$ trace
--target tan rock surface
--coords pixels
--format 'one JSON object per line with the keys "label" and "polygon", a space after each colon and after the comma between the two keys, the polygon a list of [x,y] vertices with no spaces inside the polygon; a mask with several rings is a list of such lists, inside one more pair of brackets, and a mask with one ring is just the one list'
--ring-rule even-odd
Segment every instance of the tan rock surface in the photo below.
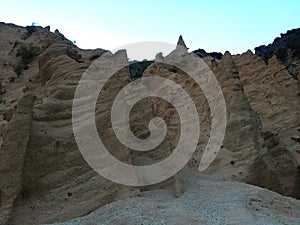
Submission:
{"label": "tan rock surface", "polygon": [[[175,176],[164,183],[140,189],[116,184],[105,179],[92,170],[83,158],[77,147],[72,130],[72,104],[75,88],[81,76],[91,63],[105,52],[103,49],[89,50],[79,49],[58,32],[49,32],[49,28],[34,27],[26,28],[0,23],[0,65],[1,81],[0,90],[1,96],[0,109],[1,113],[0,122],[0,218],[1,224],[35,224],[59,222],[85,215],[99,207],[116,200],[137,194],[141,190],[160,188],[170,188],[178,197],[181,193],[180,184]],[[273,57],[267,66],[260,58],[249,52],[240,55],[232,56],[227,52],[220,61],[209,57],[203,58],[216,76],[224,93],[227,108],[228,124],[224,144],[216,159],[205,173],[218,179],[243,181],[273,190],[281,194],[299,198],[299,142],[296,141],[299,136],[299,83],[291,77],[279,60]],[[144,137],[148,136],[147,123],[154,115],[163,117],[169,125],[167,137],[164,142],[162,152],[151,152],[147,155],[142,156],[126,148],[118,142],[111,127],[109,106],[120,89],[131,81],[128,67],[114,75],[114,79],[108,83],[96,108],[96,121],[99,135],[115,157],[124,162],[133,164],[152,163],[167,156],[178,139],[178,114],[167,102],[156,99],[146,99],[136,106],[131,114],[132,130],[137,136]],[[195,101],[200,114],[201,136],[197,150],[187,166],[196,170],[210,131],[210,113],[207,102],[198,86],[180,70],[153,62],[144,72],[144,77],[154,73],[173,80],[182,85]],[[38,52],[18,76],[15,69],[20,64],[21,56],[16,56],[22,44],[38,46]]]}

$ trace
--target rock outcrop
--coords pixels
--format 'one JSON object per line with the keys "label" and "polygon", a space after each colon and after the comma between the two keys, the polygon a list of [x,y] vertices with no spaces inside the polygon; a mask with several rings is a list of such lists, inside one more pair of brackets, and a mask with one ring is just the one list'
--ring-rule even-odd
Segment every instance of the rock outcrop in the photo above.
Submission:
{"label": "rock outcrop", "polygon": [[193,53],[194,53],[200,57],[202,58],[210,56],[214,58],[215,59],[221,60],[220,59],[222,58],[223,54],[219,52],[207,52],[203,49],[199,48],[198,50],[194,50]]}
{"label": "rock outcrop", "polygon": [[300,29],[294,29],[288,31],[284,34],[281,34],[281,38],[277,37],[272,44],[266,45],[268,46],[263,45],[259,46],[260,47],[255,48],[255,54],[262,58],[267,64],[269,60],[275,55],[278,59],[282,61],[288,71],[293,77],[294,79],[298,79],[299,72],[300,48]]}
{"label": "rock outcrop", "polygon": [[[83,216],[111,202],[131,196],[136,196],[142,191],[160,188],[169,189],[178,197],[186,190],[187,194],[175,201],[189,201],[191,193],[208,190],[207,185],[219,185],[220,189],[223,183],[197,183],[206,188],[200,190],[180,185],[183,179],[180,175],[157,185],[139,188],[116,184],[100,176],[86,163],[77,147],[72,128],[72,104],[76,87],[82,75],[92,62],[102,56],[106,51],[102,49],[90,50],[81,50],[57,31],[53,33],[46,28],[32,26],[25,28],[10,24],[0,23],[0,71],[1,75],[0,94],[0,145],[0,224],[36,224],[60,222]],[[277,48],[286,48],[287,57],[277,56],[275,50],[270,51],[261,46],[256,52],[258,56],[249,51],[241,55],[221,54],[213,54],[200,55],[214,73],[223,91],[227,108],[228,125],[223,146],[215,161],[205,172],[212,179],[245,182],[275,191],[279,194],[241,184],[229,183],[225,192],[236,187],[240,196],[245,194],[248,190],[259,195],[259,200],[251,203],[263,202],[260,207],[271,207],[270,221],[280,222],[285,218],[293,224],[299,217],[297,210],[299,202],[279,195],[280,194],[300,198],[300,173],[299,169],[300,155],[299,80],[294,79],[299,77],[298,45],[290,47],[290,34],[293,40],[299,38],[298,33],[294,31],[275,41]],[[167,137],[163,144],[164,152],[151,152],[142,156],[128,149],[118,142],[110,121],[110,108],[117,93],[133,79],[154,74],[173,80],[184,88],[195,101],[200,115],[201,135],[197,149],[187,167],[196,171],[210,132],[210,112],[206,98],[194,81],[177,68],[156,62],[144,62],[136,66],[128,66],[117,73],[105,86],[96,107],[96,122],[99,135],[114,156],[121,161],[137,165],[156,162],[170,153],[178,140],[178,116],[175,109],[165,101],[158,99],[145,99],[134,107],[131,116],[131,128],[138,137],[144,138],[149,135],[148,121],[155,116],[163,117],[169,126]],[[118,206],[110,205],[103,209],[103,216],[109,208]],[[261,216],[253,211],[254,205],[249,205],[254,216]],[[294,64],[292,76],[288,65]],[[272,214],[278,213],[283,216],[276,219]],[[139,204],[139,199],[134,197],[133,204]],[[186,47],[182,38],[180,45]],[[194,220],[192,216],[185,221]],[[281,205],[277,201],[284,201]],[[197,193],[193,198],[198,198]]]}
{"label": "rock outcrop", "polygon": [[186,49],[188,49],[183,39],[182,35],[180,35],[177,43],[177,46],[180,46]]}
{"label": "rock outcrop", "polygon": [[283,61],[287,61],[290,59],[294,58],[299,58],[300,54],[299,43],[300,45],[300,29],[295,29],[287,31],[285,34],[281,34],[281,37],[276,37],[272,44],[267,45],[262,45],[258,47],[255,48],[255,54],[262,58],[263,60],[267,62],[274,55],[279,59]]}

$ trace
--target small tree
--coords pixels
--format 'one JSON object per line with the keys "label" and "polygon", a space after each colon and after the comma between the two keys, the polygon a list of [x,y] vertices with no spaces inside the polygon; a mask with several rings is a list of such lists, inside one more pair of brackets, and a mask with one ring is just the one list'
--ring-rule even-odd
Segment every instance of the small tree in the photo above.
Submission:
{"label": "small tree", "polygon": [[38,55],[40,51],[40,48],[37,46],[35,46],[31,43],[25,43],[21,44],[17,51],[17,52],[16,56],[19,57],[20,55],[21,59],[19,62],[14,68],[15,73],[19,76],[22,72],[24,68],[25,70],[28,68],[28,64],[33,61],[34,57]]}
{"label": "small tree", "polygon": [[34,46],[32,43],[28,43],[28,44],[23,43],[19,48],[17,51],[17,57],[20,56],[21,56],[21,59],[24,64],[25,65],[29,64],[34,58],[39,53],[40,49],[38,46]]}

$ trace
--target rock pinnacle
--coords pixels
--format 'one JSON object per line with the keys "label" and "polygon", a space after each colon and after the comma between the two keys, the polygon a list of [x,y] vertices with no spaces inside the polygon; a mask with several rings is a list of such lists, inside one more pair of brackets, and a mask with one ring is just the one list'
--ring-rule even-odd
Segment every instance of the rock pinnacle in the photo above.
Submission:
{"label": "rock pinnacle", "polygon": [[177,43],[177,47],[180,46],[184,47],[184,48],[188,49],[185,44],[184,39],[183,41],[182,35],[180,35]]}

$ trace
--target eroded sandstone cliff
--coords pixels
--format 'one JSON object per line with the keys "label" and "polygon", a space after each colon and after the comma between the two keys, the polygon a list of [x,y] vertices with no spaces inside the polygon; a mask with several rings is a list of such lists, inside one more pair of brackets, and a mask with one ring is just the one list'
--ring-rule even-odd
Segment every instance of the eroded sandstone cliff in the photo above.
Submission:
{"label": "eroded sandstone cliff", "polygon": [[[72,103],[76,86],[82,75],[92,62],[107,51],[101,49],[91,50],[80,49],[58,32],[51,33],[48,27],[21,27],[11,24],[0,23],[0,64],[1,82],[0,86],[1,98],[0,109],[1,113],[0,124],[0,224],[37,224],[63,221],[85,215],[99,207],[116,200],[131,196],[150,187],[138,188],[116,184],[100,176],[86,163],[78,149],[72,129]],[[249,51],[240,55],[232,55],[228,52],[223,55],[205,54],[203,59],[215,74],[225,96],[228,122],[224,143],[215,161],[204,173],[221,180],[236,180],[260,186],[294,198],[300,198],[299,151],[300,147],[299,64],[299,46],[284,44],[281,51],[285,58],[281,58],[275,53],[260,47],[260,53],[256,55]],[[167,102],[156,99],[145,99],[136,106],[131,115],[132,131],[141,138],[148,136],[147,123],[154,116],[159,116],[165,119],[170,127],[163,144],[164,152],[151,152],[145,156],[141,156],[120,144],[116,138],[110,122],[110,107],[115,96],[133,78],[129,66],[115,74],[113,81],[108,82],[96,107],[96,120],[99,135],[115,157],[124,162],[136,164],[145,163],[152,163],[168,155],[178,140],[178,116],[175,111]],[[210,112],[204,95],[191,79],[178,69],[155,62],[142,69],[141,75],[146,77],[154,73],[177,82],[190,94],[197,103],[201,121],[201,136],[196,152],[186,167],[196,170],[210,131]],[[153,186],[149,189],[160,187],[171,189],[175,195],[181,195],[180,184],[176,176],[161,184]],[[277,49],[281,39],[275,39]],[[281,37],[286,40],[290,33]],[[293,37],[299,33],[293,31]]]}

